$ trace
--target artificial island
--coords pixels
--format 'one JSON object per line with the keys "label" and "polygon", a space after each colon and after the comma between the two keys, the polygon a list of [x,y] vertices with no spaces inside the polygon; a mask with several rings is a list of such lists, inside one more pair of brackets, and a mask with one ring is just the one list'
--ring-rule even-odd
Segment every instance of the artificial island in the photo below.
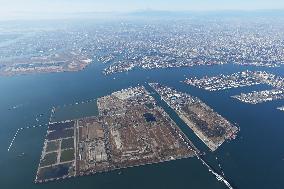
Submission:
{"label": "artificial island", "polygon": [[150,83],[149,85],[153,88],[170,107],[176,111],[179,116],[193,131],[210,149],[211,151],[215,151],[222,143],[229,139],[234,139],[239,129],[231,123],[220,115],[199,99],[190,95],[186,93],[183,93],[169,87],[161,85],[157,83]]}
{"label": "artificial island", "polygon": [[162,108],[157,105],[155,100],[144,87],[136,87],[122,90],[98,99],[97,103],[100,115],[92,117],[84,118],[76,120],[57,123],[50,123],[47,133],[36,177],[35,182],[39,183],[66,178],[91,174],[123,168],[168,161],[178,159],[192,157],[199,153],[191,142]]}
{"label": "artificial island", "polygon": [[200,88],[210,91],[216,91],[225,90],[233,88],[237,88],[246,86],[250,86],[264,84],[265,84],[270,86],[274,88],[270,90],[257,91],[253,91],[249,93],[242,93],[238,95],[233,95],[232,98],[236,99],[242,102],[252,104],[257,104],[269,101],[278,100],[284,99],[284,78],[264,71],[242,71],[244,72],[239,72],[228,75],[224,75],[222,74],[218,76],[208,77],[207,76],[199,79],[195,78],[185,79],[184,83]]}

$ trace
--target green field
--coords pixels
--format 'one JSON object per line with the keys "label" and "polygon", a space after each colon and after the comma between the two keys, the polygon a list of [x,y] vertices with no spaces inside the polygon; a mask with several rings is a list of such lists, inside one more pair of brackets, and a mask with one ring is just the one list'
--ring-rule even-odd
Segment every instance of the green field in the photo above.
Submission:
{"label": "green field", "polygon": [[59,146],[59,141],[50,141],[52,142],[47,142],[46,152],[49,152],[58,150]]}
{"label": "green field", "polygon": [[61,148],[62,150],[70,148],[74,148],[74,138],[69,138],[67,139],[62,139]]}
{"label": "green field", "polygon": [[69,150],[65,150],[61,151],[60,163],[61,162],[71,161],[74,160],[75,156],[74,158],[74,149],[67,149]]}
{"label": "green field", "polygon": [[46,154],[44,158],[41,160],[40,165],[41,167],[53,164],[57,162],[57,152],[54,152]]}

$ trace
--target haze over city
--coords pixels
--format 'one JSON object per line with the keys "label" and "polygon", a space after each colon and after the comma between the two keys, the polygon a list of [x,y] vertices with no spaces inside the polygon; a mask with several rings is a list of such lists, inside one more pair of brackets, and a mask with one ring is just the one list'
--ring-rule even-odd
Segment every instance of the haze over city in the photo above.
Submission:
{"label": "haze over city", "polygon": [[108,189],[180,189],[184,188],[205,189],[284,189],[284,183],[284,129],[283,124],[284,102],[284,0],[0,0],[0,178],[1,188],[8,189],[87,189],[91,188]]}
{"label": "haze over city", "polygon": [[0,10],[0,20],[15,19],[21,19],[26,18],[30,19],[41,18],[62,18],[64,14],[68,14],[92,12],[120,12],[130,12],[150,10],[167,11],[209,11],[232,10],[273,10],[278,9],[276,10],[284,9],[284,1],[280,0],[225,0],[178,0],[174,1],[166,0],[157,0],[153,1],[149,0],[142,1],[134,0],[107,0],[103,1],[97,0],[40,0],[9,0],[11,1],[4,0],[0,0],[1,5]]}

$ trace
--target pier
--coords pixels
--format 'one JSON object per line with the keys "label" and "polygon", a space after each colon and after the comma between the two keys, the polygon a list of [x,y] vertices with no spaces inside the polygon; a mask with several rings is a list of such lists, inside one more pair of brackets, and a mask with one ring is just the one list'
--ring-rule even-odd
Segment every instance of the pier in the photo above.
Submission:
{"label": "pier", "polygon": [[[229,182],[229,181],[226,180],[224,172],[222,170],[222,175],[219,174],[215,171],[213,169],[210,165],[206,163],[206,161],[202,159],[202,158],[198,152],[196,147],[190,142],[190,144],[187,143],[189,142],[185,142],[188,148],[193,149],[194,149],[194,152],[196,156],[202,163],[204,165],[207,167],[209,172],[212,173],[219,182],[223,182],[227,187],[227,188],[232,189],[233,189],[233,188]],[[219,166],[220,168],[220,163]]]}
{"label": "pier", "polygon": [[[210,166],[211,165],[208,165],[196,152],[197,157],[202,163],[204,165],[208,168],[209,172],[213,174],[216,178],[217,180],[224,183],[227,187],[227,188],[232,189],[233,189],[233,188],[229,182],[224,178],[225,177],[221,175],[214,171]],[[223,174],[224,176],[224,173]]]}

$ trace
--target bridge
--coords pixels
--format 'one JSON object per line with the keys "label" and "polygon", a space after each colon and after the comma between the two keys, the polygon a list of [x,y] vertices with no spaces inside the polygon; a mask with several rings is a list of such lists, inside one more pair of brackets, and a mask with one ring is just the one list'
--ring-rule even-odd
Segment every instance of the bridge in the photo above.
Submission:
{"label": "bridge", "polygon": [[184,138],[180,135],[179,135],[182,140],[186,143],[187,147],[194,151],[194,152],[198,159],[199,160],[201,161],[203,165],[204,165],[208,168],[209,172],[213,174],[216,178],[219,181],[224,183],[227,187],[227,188],[232,189],[233,189],[233,188],[229,182],[221,175],[214,171],[212,167],[211,169],[211,166],[204,161],[200,156],[197,149],[193,144],[191,141],[188,141],[184,140]]}
{"label": "bridge", "polygon": [[215,172],[202,158],[196,153],[194,153],[198,156],[197,157],[202,163],[204,165],[208,168],[209,172],[210,172],[215,176],[217,180],[224,183],[229,189],[233,189],[233,188],[229,182],[221,175]]}

